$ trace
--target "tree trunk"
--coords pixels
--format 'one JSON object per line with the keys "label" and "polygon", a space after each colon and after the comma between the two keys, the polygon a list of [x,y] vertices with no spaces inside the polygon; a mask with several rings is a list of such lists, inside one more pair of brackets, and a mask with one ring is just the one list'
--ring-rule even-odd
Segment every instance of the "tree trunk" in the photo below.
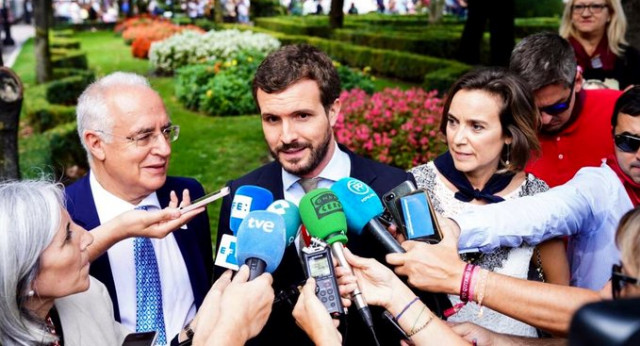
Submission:
{"label": "tree trunk", "polygon": [[[223,4],[221,0],[215,0],[214,5],[214,22],[217,24],[222,24],[223,22],[223,10],[224,12]],[[231,0],[226,0],[229,1]]]}
{"label": "tree trunk", "polygon": [[34,47],[36,62],[36,83],[43,83],[51,80],[52,74],[51,59],[49,47],[49,30],[50,24],[49,20],[52,9],[52,4],[51,0],[36,0],[34,7],[35,35],[35,43]]}
{"label": "tree trunk", "polygon": [[330,26],[332,29],[343,28],[344,14],[343,10],[344,4],[344,0],[331,0],[331,6],[329,15],[330,19]]}
{"label": "tree trunk", "polygon": [[622,3],[625,14],[627,18],[628,26],[627,30],[626,37],[631,46],[640,51],[640,0],[623,0]]}
{"label": "tree trunk", "polygon": [[[444,6],[444,0],[431,0],[429,6],[429,23],[436,23],[440,22],[441,19],[443,14]],[[492,1],[496,1],[494,0],[489,0]]]}
{"label": "tree trunk", "polygon": [[20,178],[18,156],[18,142],[17,137],[20,112],[23,98],[23,89],[22,84],[18,76],[11,70],[5,67],[0,67],[0,181],[5,180],[16,180]]}

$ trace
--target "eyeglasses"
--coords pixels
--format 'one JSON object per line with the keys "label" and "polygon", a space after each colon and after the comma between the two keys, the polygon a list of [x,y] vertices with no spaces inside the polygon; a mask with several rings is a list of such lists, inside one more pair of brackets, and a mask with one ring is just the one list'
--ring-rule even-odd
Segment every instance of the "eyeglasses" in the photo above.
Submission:
{"label": "eyeglasses", "polygon": [[627,133],[621,133],[623,134],[618,134],[614,136],[614,141],[617,148],[622,151],[628,153],[637,152],[640,147],[640,137],[635,136]]}
{"label": "eyeglasses", "polygon": [[555,104],[539,108],[539,111],[551,115],[555,116],[567,110],[570,106],[572,97],[574,92],[575,80],[575,75],[573,81],[571,85],[569,96],[564,100]]}
{"label": "eyeglasses", "polygon": [[130,142],[134,142],[137,147],[145,147],[156,141],[160,134],[164,137],[164,139],[170,142],[173,142],[177,140],[179,136],[180,128],[178,125],[173,125],[162,129],[160,133],[150,132],[141,133],[131,136],[119,136],[100,130],[95,131],[114,137],[123,138]]}
{"label": "eyeglasses", "polygon": [[585,9],[589,9],[590,13],[594,14],[598,14],[602,12],[603,10],[604,9],[608,7],[606,4],[580,4],[571,6],[573,13],[580,14],[584,13]]}
{"label": "eyeglasses", "polygon": [[614,264],[612,267],[611,285],[612,289],[612,295],[614,299],[620,299],[620,294],[625,285],[628,284],[640,286],[640,282],[635,278],[633,278],[622,273],[622,266]]}

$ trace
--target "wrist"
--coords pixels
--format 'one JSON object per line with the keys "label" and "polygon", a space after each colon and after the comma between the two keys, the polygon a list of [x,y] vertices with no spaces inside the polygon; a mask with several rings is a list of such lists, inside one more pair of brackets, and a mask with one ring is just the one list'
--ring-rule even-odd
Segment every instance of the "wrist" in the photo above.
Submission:
{"label": "wrist", "polygon": [[416,294],[415,294],[407,287],[403,285],[403,286],[392,289],[394,290],[390,300],[382,306],[388,311],[396,318],[401,312],[410,302],[416,298]]}

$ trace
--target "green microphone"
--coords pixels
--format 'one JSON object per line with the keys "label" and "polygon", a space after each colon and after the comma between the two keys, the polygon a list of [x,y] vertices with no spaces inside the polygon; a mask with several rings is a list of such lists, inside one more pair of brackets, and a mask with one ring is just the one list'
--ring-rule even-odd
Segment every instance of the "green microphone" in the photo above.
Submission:
{"label": "green microphone", "polygon": [[330,189],[324,188],[318,188],[307,193],[301,200],[299,204],[299,210],[302,221],[310,235],[323,240],[329,244],[330,246],[337,242],[346,244],[348,239],[346,235],[347,227],[346,217],[343,210],[342,205],[335,194]]}
{"label": "green microphone", "polygon": [[[299,202],[299,208],[301,219],[309,234],[313,237],[318,238],[324,241],[331,247],[332,253],[337,260],[340,266],[353,273],[352,268],[345,258],[343,250],[347,239],[346,233],[347,229],[347,220],[342,205],[334,192],[326,188],[318,188],[307,193]],[[369,308],[358,286],[355,289],[352,293],[352,298],[363,320],[373,335],[376,345],[379,345],[374,329],[372,316]]]}

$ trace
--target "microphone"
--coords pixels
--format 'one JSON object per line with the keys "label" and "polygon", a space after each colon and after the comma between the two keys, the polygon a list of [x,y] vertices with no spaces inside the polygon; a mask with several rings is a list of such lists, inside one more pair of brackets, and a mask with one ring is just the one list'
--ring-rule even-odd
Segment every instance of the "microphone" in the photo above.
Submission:
{"label": "microphone", "polygon": [[342,204],[349,230],[359,235],[366,229],[385,249],[389,253],[405,253],[406,251],[402,248],[398,242],[387,230],[378,219],[384,210],[381,202],[378,196],[368,185],[357,179],[347,177],[339,180],[332,185],[331,189]]}
{"label": "microphone", "polygon": [[283,257],[286,243],[285,236],[285,223],[281,216],[264,210],[251,211],[240,225],[237,234],[237,250],[236,254],[238,263],[243,263],[248,265],[250,269],[249,281],[266,272],[272,273],[279,265]]}
{"label": "microphone", "polygon": [[[310,235],[325,241],[331,248],[333,254],[341,266],[353,273],[352,269],[343,254],[344,245],[348,240],[346,234],[347,222],[342,205],[335,194],[330,189],[322,188],[318,188],[307,193],[300,201],[299,206],[300,214],[302,221]],[[352,293],[352,298],[362,318],[373,334],[375,339],[372,316],[358,286]]]}
{"label": "microphone", "polygon": [[286,246],[289,246],[295,239],[301,227],[301,223],[299,211],[298,207],[294,204],[284,199],[280,199],[275,201],[268,206],[267,211],[280,215],[284,220],[286,231]]}
{"label": "microphone", "polygon": [[249,185],[243,185],[236,190],[232,203],[230,218],[230,228],[234,235],[237,235],[239,227],[245,217],[253,210],[265,210],[273,201],[273,194],[268,190],[259,186]]}

